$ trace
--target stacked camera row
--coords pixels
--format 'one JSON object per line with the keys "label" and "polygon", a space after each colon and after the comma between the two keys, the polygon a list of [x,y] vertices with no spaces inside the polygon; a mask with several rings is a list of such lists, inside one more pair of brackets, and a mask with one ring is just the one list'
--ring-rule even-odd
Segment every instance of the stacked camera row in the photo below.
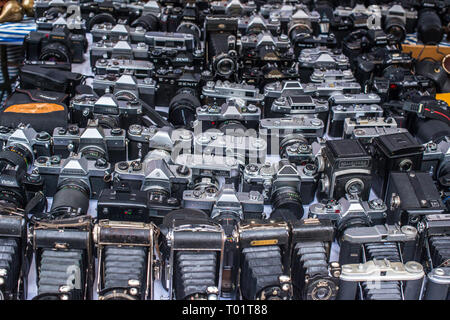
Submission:
{"label": "stacked camera row", "polygon": [[[449,65],[426,60],[418,61],[402,51],[401,43],[407,32],[416,31],[423,42],[441,41],[448,18],[446,1],[350,4],[344,7],[330,1],[162,1],[73,2],[35,1],[37,30],[25,37],[26,57],[15,89],[0,112],[0,292],[3,299],[26,299],[27,281],[31,260],[36,264],[37,299],[93,299],[95,290],[99,299],[158,299],[154,288],[161,282],[170,299],[207,299],[234,298],[246,300],[417,299],[449,299],[450,276],[450,162],[450,107],[435,96],[436,92],[450,92]],[[72,72],[72,65],[89,60],[94,76]],[[339,257],[332,257],[331,243],[340,245]]]}

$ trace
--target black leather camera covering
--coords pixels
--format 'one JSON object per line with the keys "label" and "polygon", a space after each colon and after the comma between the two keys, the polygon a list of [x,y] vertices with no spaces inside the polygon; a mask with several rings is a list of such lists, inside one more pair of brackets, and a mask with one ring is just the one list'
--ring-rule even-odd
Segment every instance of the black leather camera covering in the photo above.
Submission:
{"label": "black leather camera covering", "polygon": [[[0,125],[11,127],[16,127],[20,124],[30,124],[32,128],[38,131],[45,131],[52,134],[55,127],[67,127],[68,121],[68,110],[65,102],[68,97],[65,93],[38,90],[34,89],[27,90],[17,88],[13,94],[6,100],[4,108],[0,112]],[[51,104],[50,108],[44,104]]]}
{"label": "black leather camera covering", "polygon": [[24,89],[39,88],[42,90],[50,90],[52,91],[69,93],[74,91],[73,89],[80,84],[83,78],[81,74],[63,70],[31,65],[23,65],[20,70],[20,87]]}

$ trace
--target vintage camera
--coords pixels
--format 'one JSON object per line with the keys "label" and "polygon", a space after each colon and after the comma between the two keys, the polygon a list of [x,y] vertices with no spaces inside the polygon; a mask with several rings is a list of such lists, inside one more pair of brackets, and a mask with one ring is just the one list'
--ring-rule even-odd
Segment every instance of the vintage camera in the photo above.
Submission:
{"label": "vintage camera", "polygon": [[[403,67],[409,70],[411,68],[413,61],[411,55],[401,51],[395,47],[380,47],[382,48],[377,48],[368,53],[363,54],[356,58],[355,65],[355,76],[361,84],[366,84],[372,77],[379,77],[383,74],[389,75],[390,70],[395,69],[393,68]],[[396,76],[399,71],[394,71]]]}
{"label": "vintage camera", "polygon": [[405,133],[409,131],[404,128],[379,127],[370,127],[368,128],[360,128],[353,130],[351,135],[351,139],[357,139],[365,146],[370,150],[370,146],[372,143],[374,138],[384,135],[394,134],[399,133]]}
{"label": "vintage camera", "polygon": [[418,17],[418,12],[412,8],[405,8],[400,4],[393,3],[395,4],[381,7],[381,12],[383,17],[383,21],[384,29],[385,33],[400,43],[406,38],[406,34],[413,33],[415,29]]}
{"label": "vintage camera", "polygon": [[[338,104],[331,107],[329,128],[328,129],[328,135],[332,137],[342,137],[344,132],[344,124],[347,119],[370,118],[375,117],[379,117],[383,115],[383,109],[377,104]],[[349,94],[348,99],[352,98]],[[353,97],[357,98],[356,95]]]}
{"label": "vintage camera", "polygon": [[240,261],[240,278],[239,283],[240,295],[243,300],[291,300],[293,295],[292,288],[292,282],[288,272],[289,257],[288,253],[289,249],[289,227],[287,223],[282,221],[247,220],[240,223],[237,228],[236,237],[238,237]]}
{"label": "vintage camera", "polygon": [[207,81],[205,85],[202,89],[201,95],[203,104],[211,105],[215,104],[219,105],[225,103],[228,99],[233,98],[239,98],[243,100],[248,103],[252,103],[258,106],[265,104],[264,99],[264,95],[260,93],[258,88],[252,85],[236,83],[231,83],[228,81],[222,81],[218,80],[216,81]]}
{"label": "vintage camera", "polygon": [[287,96],[282,96],[274,100],[274,101],[270,107],[270,111],[267,117],[286,116],[308,116],[312,118],[318,118],[322,120],[324,124],[327,123],[328,117],[328,101],[320,99],[315,99],[310,96],[306,95],[291,95]]}
{"label": "vintage camera", "polygon": [[353,28],[367,28],[369,24],[368,23],[372,16],[376,17],[381,18],[381,10],[379,6],[375,5],[371,5],[367,7],[362,3],[354,3],[354,6],[340,5],[337,6],[334,12],[335,15],[341,17],[348,17],[351,22]]}
{"label": "vintage camera", "polygon": [[258,34],[262,32],[268,32],[275,36],[280,35],[281,31],[281,20],[277,17],[275,15],[269,16],[266,18],[259,14],[254,14],[251,16],[243,16],[239,17],[238,24],[238,29],[241,35],[254,35]]}
{"label": "vintage camera", "polygon": [[309,210],[308,217],[313,218],[324,219],[331,220],[336,227],[336,239],[340,242],[345,231],[351,228],[362,227],[367,227],[384,223],[386,219],[387,208],[384,202],[380,199],[376,199],[368,201],[361,199],[358,195],[352,194],[347,194],[337,200],[333,199],[327,200],[322,200],[321,202],[310,205]]}
{"label": "vintage camera", "polygon": [[65,13],[68,7],[72,5],[78,5],[80,1],[66,1],[44,0],[36,0],[33,5],[34,12],[34,16],[36,19],[48,15],[55,15]]}
{"label": "vintage camera", "polygon": [[206,61],[215,77],[223,79],[229,79],[236,76],[239,66],[238,55],[240,44],[240,42],[237,37],[238,25],[238,19],[236,18],[212,16],[207,16],[205,22],[205,40],[207,44],[207,52]]}
{"label": "vintage camera", "polygon": [[31,233],[35,257],[37,280],[37,295],[33,300],[92,300],[92,286],[95,277],[94,273],[95,263],[93,252],[92,231],[92,217],[86,214],[89,206],[89,191],[85,189],[84,182],[76,179],[68,180],[58,186],[58,190],[55,194],[49,212],[42,212],[32,216],[33,226]]}
{"label": "vintage camera", "polygon": [[259,88],[264,88],[265,85],[274,81],[280,81],[295,80],[299,78],[298,66],[298,62],[289,62],[283,65],[275,61],[273,62],[266,62],[263,66],[259,67],[243,67],[241,71],[241,80],[247,84],[256,86]]}
{"label": "vintage camera", "polygon": [[[55,26],[65,26],[69,28],[71,32],[84,35],[86,34],[86,21],[80,16],[74,15],[70,15],[65,9],[61,8],[53,7],[46,12],[43,16],[35,19],[36,25],[36,29],[40,31],[47,30],[51,31]],[[70,13],[74,13],[73,9],[69,8],[72,10]]]}
{"label": "vintage camera", "polygon": [[[126,3],[122,3],[114,1],[104,1],[100,2],[88,1],[83,1],[78,5],[80,6],[81,14],[86,21],[87,30],[91,30],[94,25],[103,23],[120,24],[127,24],[136,20],[141,14],[143,10],[143,6],[133,6]],[[147,21],[147,23],[155,24],[158,22],[151,20],[153,21]],[[154,7],[150,4],[147,8]],[[154,3],[153,1],[149,1],[150,3]]]}
{"label": "vintage camera", "polygon": [[166,126],[159,128],[152,126],[146,127],[139,125],[131,125],[127,132],[127,136],[129,149],[128,159],[142,159],[152,150],[159,150],[163,152],[182,153],[191,153],[193,137],[193,133],[191,131],[184,129],[175,129],[172,127]]}
{"label": "vintage camera", "polygon": [[156,93],[156,82],[151,78],[138,79],[138,78],[132,75],[122,74],[124,75],[113,74],[99,74],[95,76],[92,83],[92,87],[95,93],[101,96],[105,94],[108,91],[114,94],[118,98],[125,96],[130,96],[143,101],[150,106],[155,106],[154,102]]}
{"label": "vintage camera", "polygon": [[412,170],[420,170],[422,162],[423,154],[424,150],[423,146],[418,143],[411,134],[407,133],[396,133],[398,134],[386,135],[374,138],[373,141],[371,153],[374,161],[373,174],[373,191],[380,197],[384,199],[386,194],[389,172],[398,171],[408,172]]}
{"label": "vintage camera", "polygon": [[[264,202],[263,197],[258,191],[241,192],[237,192],[232,184],[224,184],[222,188],[217,192],[210,192],[214,190],[186,190],[183,194],[183,206],[186,208],[202,210],[210,214],[211,218],[223,225],[226,235],[231,237],[231,231],[225,226],[230,224],[230,219],[235,221],[234,225],[241,220],[248,218],[261,218],[264,210]],[[228,221],[224,226],[224,221]]]}
{"label": "vintage camera", "polygon": [[187,33],[189,30],[185,33],[181,33],[179,28],[177,33],[155,32],[147,32],[145,35],[145,42],[148,47],[148,57],[149,61],[153,62],[156,67],[160,67],[187,68],[192,70],[195,72],[199,72],[203,69],[204,55],[205,53],[199,38],[201,34],[197,33]]}
{"label": "vintage camera", "polygon": [[355,119],[351,118],[346,118],[344,122],[343,139],[347,139],[352,136],[353,132],[356,130],[368,128],[397,128],[397,124],[394,118],[388,117],[360,117]]}
{"label": "vintage camera", "polygon": [[311,118],[303,116],[293,116],[295,117],[275,118],[266,118],[261,120],[259,129],[260,137],[265,140],[267,147],[267,153],[270,154],[281,155],[285,154],[285,148],[289,145],[297,141],[300,135],[301,139],[305,139],[310,142],[320,137],[322,137],[325,130],[323,121],[317,118]]}
{"label": "vintage camera", "polygon": [[153,63],[146,61],[140,60],[118,59],[105,59],[101,58],[96,61],[95,66],[92,70],[98,75],[108,75],[113,74],[119,76],[125,74],[134,76],[138,78],[144,78],[144,80],[153,76],[155,69]]}
{"label": "vintage camera", "polygon": [[442,201],[439,193],[430,175],[426,172],[414,171],[412,170],[408,172],[390,172],[389,181],[387,186],[386,197],[385,201],[389,209],[386,221],[390,224],[399,223],[402,225],[411,225],[415,226],[428,215],[436,214],[440,214],[445,211],[445,207]]}
{"label": "vintage camera", "polygon": [[225,133],[231,134],[238,130],[244,133],[249,129],[257,130],[259,126],[259,122],[261,118],[261,112],[260,108],[253,104],[246,104],[244,100],[237,98],[229,100],[225,103],[221,105],[206,105],[197,108],[196,113],[197,125],[201,126],[201,130],[205,131],[212,128],[216,128]]}
{"label": "vintage camera", "polygon": [[344,81],[349,82],[356,82],[356,79],[353,75],[352,71],[349,69],[346,70],[317,68],[313,70],[313,71],[308,81],[321,83],[324,82],[340,82]]}
{"label": "vintage camera", "polygon": [[410,69],[398,67],[393,65],[386,68],[383,72],[382,77],[375,77],[368,85],[372,91],[380,95],[383,101],[404,100],[411,100],[418,96],[434,96],[436,89],[432,80],[431,80],[426,77],[419,74],[412,74]]}
{"label": "vintage camera", "polygon": [[126,134],[124,130],[116,127],[111,129],[102,127],[98,120],[89,120],[86,128],[80,128],[76,125],[69,125],[67,129],[60,127],[54,129],[53,136],[53,146],[54,154],[64,158],[68,157],[71,152],[75,152],[89,160],[93,160],[104,159],[112,163],[125,160],[127,155],[126,153],[127,149]]}
{"label": "vintage camera", "polygon": [[418,232],[416,228],[412,226],[401,226],[396,225],[380,224],[381,225],[352,227],[346,229],[343,233],[340,240],[340,251],[339,260],[340,264],[362,263],[365,260],[379,260],[386,259],[392,262],[401,262],[414,261],[416,256],[418,237]]}
{"label": "vintage camera", "polygon": [[321,171],[321,177],[319,182],[318,197],[322,199],[339,199],[348,194],[359,196],[364,201],[368,200],[372,182],[372,158],[363,146],[358,140],[344,139],[346,140],[330,140],[326,141],[321,153],[319,171]]}
{"label": "vintage camera", "polygon": [[187,166],[174,165],[167,163],[167,159],[154,157],[150,154],[142,160],[137,160],[120,162],[116,164],[114,174],[114,180],[120,184],[127,184],[131,190],[139,190],[147,192],[148,201],[148,205],[151,215],[160,218],[172,210],[179,208],[183,193],[192,182],[192,172]]}
{"label": "vintage camera", "polygon": [[112,129],[116,127],[117,132],[121,127],[126,129],[132,124],[141,123],[142,119],[142,115],[145,110],[142,101],[135,96],[132,91],[123,90],[114,94],[108,92],[99,97],[95,94],[78,94],[72,99],[70,104],[71,122],[76,123],[83,127],[87,126],[89,120],[95,119],[99,119],[102,125],[106,125],[105,120],[109,123],[108,127]]}
{"label": "vintage camera", "polygon": [[[185,94],[192,96],[193,97],[187,98],[191,103],[199,104],[194,107],[200,106],[200,102],[197,101],[198,92],[201,87],[201,76],[200,74],[180,69],[174,69],[169,67],[167,68],[160,68],[156,71],[154,79],[157,83],[157,90],[155,100],[155,106],[169,106],[169,110],[175,108],[178,112],[177,108],[179,100],[185,100]],[[173,116],[169,115],[169,121],[179,122],[180,120],[175,117],[178,113],[177,111]],[[193,108],[195,114],[195,107],[194,109]]]}
{"label": "vintage camera", "polygon": [[209,2],[185,1],[187,2],[176,4],[170,4],[163,7],[160,18],[160,27],[161,31],[172,32],[177,32],[181,29],[183,30],[186,28],[194,31],[199,38],[201,37],[201,32],[200,28],[204,23],[204,16],[205,10],[207,10],[209,6]]}
{"label": "vintage camera", "polygon": [[211,188],[201,190],[185,191],[183,195],[183,204],[184,208],[193,209],[199,209],[209,214],[213,220],[222,226],[227,239],[224,249],[225,256],[224,256],[222,276],[222,296],[231,296],[236,291],[238,270],[236,270],[236,265],[239,260],[237,247],[239,243],[233,236],[237,224],[244,219],[257,218],[261,218],[264,210],[264,203],[262,195],[258,191],[242,192],[236,192],[233,184],[227,184],[227,180],[220,190],[216,191]]}
{"label": "vintage camera", "polygon": [[424,219],[422,226],[424,227],[423,236],[424,234],[423,245],[423,258],[425,267],[428,272],[423,300],[448,300],[448,296],[450,281],[449,269],[448,265],[450,261],[449,249],[450,237],[450,214],[438,214],[436,215],[427,215]]}
{"label": "vintage camera", "polygon": [[199,210],[188,209],[174,210],[166,216],[160,226],[161,233],[160,240],[160,247],[162,258],[161,280],[163,287],[169,291],[169,299],[186,300],[217,300],[221,294],[223,269],[224,251],[226,239],[222,226],[215,222],[205,213]]}
{"label": "vintage camera", "polygon": [[33,163],[34,167],[33,171],[41,176],[44,181],[44,187],[46,196],[50,197],[54,196],[57,191],[67,185],[83,192],[88,197],[92,199],[96,199],[101,191],[110,185],[112,172],[110,164],[104,159],[100,158],[96,160],[89,160],[79,154],[72,154],[65,158],[58,156],[47,157],[43,156],[36,159]]}
{"label": "vintage camera", "polygon": [[210,7],[209,7],[211,14],[215,15],[236,16],[242,16],[249,15],[256,11],[257,9],[256,3],[254,1],[250,1],[230,0],[221,0],[215,1],[210,2]]}
{"label": "vintage camera", "polygon": [[17,128],[12,128],[8,127],[0,126],[0,148],[3,149],[14,146],[20,146],[25,149],[30,153],[31,161],[33,161],[35,157],[46,155],[48,156],[51,155],[51,136],[46,132],[36,132],[31,126],[27,125],[20,124]]}
{"label": "vintage camera", "polygon": [[337,44],[336,38],[334,34],[330,32],[330,22],[328,18],[316,11],[310,11],[305,7],[297,7],[296,12],[292,15],[288,25],[287,35],[288,35],[295,48],[295,54],[298,55],[303,48],[311,48],[319,46],[335,47]]}
{"label": "vintage camera", "polygon": [[443,121],[432,119],[417,119],[413,122],[412,131],[418,141],[424,144],[425,147],[422,161],[421,171],[429,172],[432,176],[441,186],[449,186],[448,178],[450,171],[449,172],[450,146],[450,130],[448,124]]}
{"label": "vintage camera", "polygon": [[308,204],[313,202],[318,180],[317,166],[312,163],[308,163],[304,165],[298,165],[290,163],[287,159],[281,159],[278,163],[272,164],[267,163],[262,165],[250,164],[245,167],[242,177],[242,190],[248,192],[254,190],[262,193],[265,203],[271,203],[274,210],[279,209],[287,209],[292,211],[299,219],[303,216],[303,204]]}
{"label": "vintage camera", "polygon": [[137,44],[131,44],[126,41],[99,40],[101,41],[93,43],[90,49],[90,57],[91,67],[97,66],[96,65],[97,60],[102,59],[109,59],[140,60],[147,60],[149,56],[149,47],[146,43],[141,42]]}
{"label": "vintage camera", "polygon": [[28,143],[26,136],[19,135],[20,139],[10,143],[0,151],[0,200],[8,203],[20,209],[24,209],[27,205],[29,201],[33,199],[38,192],[43,192],[43,180],[41,176],[37,174],[28,172],[32,165],[35,156],[32,149]]}
{"label": "vintage camera", "polygon": [[335,95],[352,94],[357,94],[361,93],[361,87],[359,83],[355,82],[340,81],[336,82],[311,83],[303,84],[298,81],[278,81],[265,85],[264,90],[264,102],[265,110],[268,110],[268,106],[272,105],[275,99],[281,97],[310,95],[316,98],[325,98],[327,99]]}
{"label": "vintage camera", "polygon": [[84,54],[87,49],[87,41],[85,35],[72,33],[65,25],[57,25],[49,32],[48,30],[34,31],[31,32],[25,37],[24,42],[26,53],[26,59],[29,60],[57,61],[61,62],[78,63],[82,63],[84,60]]}
{"label": "vintage camera", "polygon": [[[419,11],[419,15],[417,23],[417,37],[419,41],[426,45],[435,45],[439,44],[442,40],[444,35],[442,21],[436,9],[431,7],[425,7]],[[448,2],[446,5],[448,6]]]}
{"label": "vintage camera", "polygon": [[326,70],[333,69],[342,70],[346,70],[350,69],[350,64],[349,60],[340,50],[336,49],[332,50],[324,47],[317,47],[315,48],[307,49],[303,49],[300,53],[298,58],[300,70],[300,76],[301,81],[305,82],[309,82],[312,76],[315,69]]}
{"label": "vintage camera", "polygon": [[224,133],[215,129],[210,129],[210,130],[194,135],[193,148],[193,152],[196,154],[201,154],[211,156],[225,156],[239,159],[240,163],[244,164],[253,163],[264,163],[267,155],[267,145],[265,140],[260,137],[252,135],[242,135],[238,132],[235,134]]}
{"label": "vintage camera", "polygon": [[309,218],[293,222],[291,225],[292,250],[291,267],[292,280],[294,288],[294,295],[296,299],[307,300],[332,300],[336,299],[337,291],[339,290],[338,283],[340,272],[340,268],[338,262],[329,262],[330,257],[331,245],[334,239],[334,227],[330,221]]}
{"label": "vintage camera", "polygon": [[381,27],[381,21],[377,26],[377,18],[371,18],[374,23],[375,21],[375,26],[368,29],[358,29],[349,33],[343,38],[342,43],[342,50],[345,55],[354,63],[356,59],[362,55],[371,51],[372,49],[382,47],[380,48],[384,48],[389,45],[395,45],[396,43],[390,40],[390,37],[388,37]]}
{"label": "vintage camera", "polygon": [[240,54],[242,54],[244,67],[258,67],[262,66],[266,63],[275,63],[286,66],[291,65],[295,58],[294,53],[288,38],[286,35],[274,36],[266,31],[261,33],[243,36],[241,38],[241,42],[242,48]]}
{"label": "vintage camera", "polygon": [[102,220],[97,221],[93,231],[93,236],[97,250],[98,264],[97,277],[97,291],[99,300],[140,300],[153,299],[153,288],[155,260],[154,255],[154,248],[156,233],[156,225],[140,222]]}
{"label": "vintage camera", "polygon": [[348,264],[342,265],[339,281],[339,290],[337,300],[354,300],[358,297],[363,300],[417,300],[419,299],[424,276],[423,266],[418,262],[410,261],[405,263],[399,262],[392,262],[388,260],[378,260],[374,259],[361,264]]}
{"label": "vintage camera", "polygon": [[0,300],[21,300],[27,298],[27,278],[32,253],[27,243],[27,230],[25,216],[24,212],[12,204],[2,200],[0,204],[0,249],[2,253],[0,260],[0,278],[2,279],[0,287]]}

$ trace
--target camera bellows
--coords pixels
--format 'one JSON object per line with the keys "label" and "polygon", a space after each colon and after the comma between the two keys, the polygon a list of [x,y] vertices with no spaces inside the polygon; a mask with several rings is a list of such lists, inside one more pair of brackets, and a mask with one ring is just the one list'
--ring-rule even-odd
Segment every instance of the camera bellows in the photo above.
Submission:
{"label": "camera bellows", "polygon": [[[77,299],[81,299],[81,290],[85,282],[84,276],[84,260],[85,258],[83,250],[57,250],[45,249],[42,251],[40,263],[38,270],[38,294],[49,293],[59,293],[66,288],[73,292],[73,298]],[[80,296],[76,296],[78,292]]]}
{"label": "camera bellows", "polygon": [[[402,300],[402,289],[400,281],[381,281],[376,283],[370,282],[362,282],[361,285],[364,299],[369,300]],[[365,245],[366,261],[377,259],[375,260],[382,260],[386,259],[392,262],[402,262],[397,244],[392,242],[386,242],[384,243],[373,243]]]}
{"label": "camera bellows", "polygon": [[217,285],[217,254],[214,252],[199,252],[191,251],[187,252],[179,251],[176,254],[175,268],[174,272],[175,284],[175,291],[176,299],[197,299],[196,295],[201,295],[207,292],[208,287]]}
{"label": "camera bellows", "polygon": [[279,277],[284,275],[281,257],[281,249],[277,246],[261,246],[259,247],[249,247],[242,250],[243,259],[240,282],[241,284],[241,292],[244,298],[250,300],[255,300],[260,298],[264,290],[273,287],[279,287]]}
{"label": "camera bellows", "polygon": [[429,238],[430,252],[431,258],[434,266],[439,266],[450,263],[450,236],[434,236]]}
{"label": "camera bellows", "polygon": [[147,261],[147,252],[146,248],[140,247],[127,247],[107,246],[105,249],[104,276],[104,288],[126,288],[130,287],[130,281],[139,281],[140,286],[145,286],[145,282],[147,269],[146,265]]}
{"label": "camera bellows", "polygon": [[[19,248],[18,239],[10,238],[0,238],[0,269],[4,269],[5,276],[1,276],[5,279],[5,288],[13,288],[17,282],[19,274],[20,263]],[[2,293],[0,290],[0,298],[2,298]]]}

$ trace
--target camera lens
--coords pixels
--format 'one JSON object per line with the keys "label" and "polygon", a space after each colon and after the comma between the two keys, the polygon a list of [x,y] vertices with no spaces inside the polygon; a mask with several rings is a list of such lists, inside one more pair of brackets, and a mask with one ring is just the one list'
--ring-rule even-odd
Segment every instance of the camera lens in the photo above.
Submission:
{"label": "camera lens", "polygon": [[403,22],[400,18],[396,17],[388,17],[385,22],[385,30],[386,34],[391,35],[393,40],[397,42],[401,42],[405,39],[406,33],[405,26]]}
{"label": "camera lens", "polygon": [[86,214],[88,210],[89,206],[90,192],[89,188],[83,181],[73,179],[69,179],[62,182],[58,187],[58,189],[54,196],[50,212],[63,211],[75,212],[78,214]]}
{"label": "camera lens", "polygon": [[71,62],[71,57],[70,52],[66,45],[62,43],[58,42],[51,42],[43,47],[41,51],[41,53],[39,57],[39,60],[45,61],[62,62]]}
{"label": "camera lens", "polygon": [[407,172],[411,170],[413,166],[413,164],[411,160],[409,159],[403,159],[399,164],[399,170],[405,172]]}
{"label": "camera lens", "polygon": [[155,15],[151,14],[145,14],[147,15],[143,15],[134,21],[131,25],[131,27],[141,27],[146,31],[157,31],[158,27],[158,19]]}
{"label": "camera lens", "polygon": [[86,27],[87,27],[88,31],[90,31],[94,25],[98,24],[107,23],[111,23],[109,24],[114,25],[116,24],[116,20],[111,14],[107,13],[101,13],[95,15],[90,19],[89,20]]}
{"label": "camera lens", "polygon": [[307,25],[303,24],[298,24],[291,27],[288,33],[290,38],[292,42],[295,42],[302,38],[310,36],[312,32],[311,28]]}
{"label": "camera lens", "polygon": [[301,146],[306,145],[304,146],[309,146],[308,142],[304,136],[299,134],[289,134],[281,140],[280,145],[280,157],[285,158],[287,153],[287,149],[291,146],[296,145]]}
{"label": "camera lens", "polygon": [[301,198],[298,192],[294,188],[290,187],[282,187],[274,191],[271,200],[273,211],[270,217],[276,219],[281,218],[282,220],[286,220],[286,213],[291,217],[295,217],[295,219],[300,219],[303,217],[304,211]]}
{"label": "camera lens", "polygon": [[197,177],[194,181],[194,185],[193,190],[205,191],[206,192],[210,194],[218,193],[219,189],[219,183],[216,178],[212,177],[204,176],[200,176],[202,177]]}
{"label": "camera lens", "polygon": [[98,120],[98,125],[103,128],[110,129],[118,128],[121,126],[117,117],[114,117],[102,115],[95,114],[97,115],[94,115],[94,119]]}
{"label": "camera lens", "polygon": [[[447,74],[450,74],[450,54],[446,55],[442,60],[442,66],[444,70],[445,70]],[[448,38],[450,39],[450,35]]]}
{"label": "camera lens", "polygon": [[418,39],[424,44],[427,45],[432,44],[436,44],[440,43],[443,37],[443,30],[441,21],[439,16],[434,10],[430,9],[425,9],[421,11],[418,20],[418,27],[417,31],[418,35]]}
{"label": "camera lens", "polygon": [[196,118],[196,108],[201,106],[199,99],[196,97],[194,92],[188,91],[183,90],[172,98],[169,104],[169,113],[168,118],[171,123],[176,126],[182,126],[188,128],[192,128],[194,122]]}
{"label": "camera lens", "polygon": [[233,59],[232,59],[227,56],[225,57],[219,58],[215,64],[215,69],[218,73],[219,75],[224,76],[228,76],[232,74],[235,70],[236,65]]}
{"label": "camera lens", "polygon": [[89,160],[97,160],[103,158],[103,159],[107,159],[107,152],[102,146],[98,145],[85,145],[87,146],[80,147],[79,152],[82,156]]}
{"label": "camera lens", "polygon": [[237,120],[230,120],[222,122],[221,122],[218,127],[219,130],[225,134],[229,135],[238,136],[244,136],[247,130],[247,129],[244,124]]}
{"label": "camera lens", "polygon": [[351,179],[346,183],[345,188],[346,193],[354,195],[358,195],[361,194],[364,189],[364,183],[361,179],[355,178],[353,179]]}

